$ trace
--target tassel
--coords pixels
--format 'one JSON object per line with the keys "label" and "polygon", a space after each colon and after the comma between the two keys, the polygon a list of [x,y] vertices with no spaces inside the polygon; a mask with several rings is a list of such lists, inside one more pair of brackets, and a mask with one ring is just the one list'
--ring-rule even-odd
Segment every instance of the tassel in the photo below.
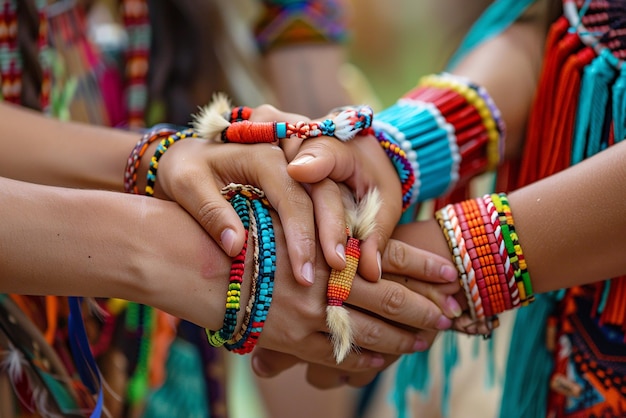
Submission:
{"label": "tassel", "polygon": [[429,369],[429,350],[422,352],[417,352],[409,355],[405,355],[400,358],[393,387],[391,394],[391,401],[396,408],[397,418],[409,418],[409,411],[407,397],[409,389],[413,388],[421,394],[427,394],[430,388],[431,383]]}
{"label": "tassel", "polygon": [[353,280],[355,276],[360,256],[360,242],[368,237],[375,230],[375,217],[380,208],[380,200],[378,190],[372,189],[358,204],[354,199],[351,192],[345,191],[343,196],[346,219],[346,230],[348,237],[346,248],[346,266],[342,271],[332,269],[327,288],[327,297],[326,320],[334,350],[334,356],[337,364],[341,363],[353,347],[353,332],[350,320],[349,312],[343,305],[349,296]]}
{"label": "tassel", "polygon": [[568,167],[571,159],[572,139],[574,134],[576,110],[579,102],[579,94],[583,70],[594,58],[595,54],[592,48],[586,47],[571,57],[566,61],[560,78],[561,82],[558,95],[563,99],[559,101],[548,131],[548,143],[553,144],[552,148],[546,151],[543,155],[539,176],[543,178],[563,170]]}
{"label": "tassel", "polygon": [[613,117],[614,135],[616,143],[624,139],[626,135],[626,66],[622,65],[619,76],[613,86]]}
{"label": "tassel", "polygon": [[443,355],[443,373],[442,380],[443,386],[442,390],[441,407],[443,417],[448,417],[450,413],[451,379],[452,372],[459,362],[459,354],[456,336],[453,332],[445,332],[444,335],[443,348],[444,346]]}
{"label": "tassel", "polygon": [[223,115],[230,113],[231,107],[230,101],[226,95],[220,92],[213,95],[211,103],[207,106],[200,108],[200,113],[192,115],[192,127],[197,132],[200,137],[211,140],[215,142],[219,142],[219,138],[218,134],[230,126],[230,123]]}
{"label": "tassel", "polygon": [[603,137],[607,135],[604,128],[607,115],[606,111],[609,98],[609,86],[615,78],[615,71],[606,55],[611,52],[606,49],[585,68],[581,85],[580,100],[576,118],[571,164],[576,164],[600,150]]}
{"label": "tassel", "polygon": [[[520,418],[545,416],[547,406],[548,388],[548,383],[553,363],[552,353],[547,350],[545,342],[546,332],[545,326],[554,306],[554,296],[547,294],[537,294],[533,304],[518,311],[512,334],[506,368],[506,377],[502,392],[502,397],[499,417],[504,418]],[[527,363],[522,363],[525,359],[532,359]]]}
{"label": "tassel", "polygon": [[533,101],[519,175],[518,187],[531,183],[541,177],[540,172],[541,168],[537,163],[551,153],[545,148],[553,141],[544,141],[545,136],[552,135],[555,124],[562,122],[555,113],[559,107],[554,106],[557,102],[566,103],[566,98],[571,96],[574,91],[572,87],[562,82],[562,78],[567,57],[573,54],[582,47],[582,43],[576,34],[567,34],[567,19],[562,18],[553,26],[548,37],[548,41],[544,55],[544,65],[535,97]]}

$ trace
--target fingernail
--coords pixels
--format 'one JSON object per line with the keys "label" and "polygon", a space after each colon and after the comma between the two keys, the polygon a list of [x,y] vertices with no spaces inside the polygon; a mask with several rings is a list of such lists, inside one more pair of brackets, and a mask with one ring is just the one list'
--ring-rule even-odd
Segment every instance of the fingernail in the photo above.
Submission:
{"label": "fingernail", "polygon": [[440,276],[447,281],[452,282],[458,279],[458,274],[457,269],[448,265],[443,265],[440,269]]}
{"label": "fingernail", "polygon": [[457,318],[461,316],[462,312],[462,311],[461,307],[456,299],[452,296],[448,296],[446,299],[445,304],[449,310],[453,313],[454,317]]}
{"label": "fingernail", "polygon": [[235,231],[229,228],[227,228],[222,231],[220,238],[223,247],[227,253],[227,254],[231,255],[234,244],[235,243],[236,235]]}
{"label": "fingernail", "polygon": [[377,260],[379,275],[378,274],[378,279],[379,281],[382,277],[382,257],[380,252],[377,252]]}
{"label": "fingernail", "polygon": [[315,157],[311,155],[303,155],[296,158],[290,162],[290,165],[305,165],[315,159]]}
{"label": "fingernail", "polygon": [[380,355],[373,355],[371,359],[370,360],[369,364],[371,368],[380,368],[384,366],[385,362],[384,358]]}
{"label": "fingernail", "polygon": [[445,330],[451,328],[452,324],[452,321],[448,318],[447,317],[442,315],[443,316],[440,316],[436,323],[436,329],[441,330]]}
{"label": "fingernail", "polygon": [[256,374],[261,377],[265,377],[269,376],[269,371],[266,364],[256,356],[253,356],[251,360],[252,364],[252,367]]}
{"label": "fingernail", "polygon": [[311,284],[313,284],[314,280],[313,275],[313,267],[311,263],[310,262],[306,262],[303,266],[301,272],[303,277],[305,281]]}
{"label": "fingernail", "polygon": [[416,352],[425,351],[428,347],[428,343],[422,339],[418,337],[415,341],[413,345],[413,351]]}
{"label": "fingernail", "polygon": [[336,247],[336,253],[344,262],[346,261],[345,254],[345,249],[344,245],[340,243]]}

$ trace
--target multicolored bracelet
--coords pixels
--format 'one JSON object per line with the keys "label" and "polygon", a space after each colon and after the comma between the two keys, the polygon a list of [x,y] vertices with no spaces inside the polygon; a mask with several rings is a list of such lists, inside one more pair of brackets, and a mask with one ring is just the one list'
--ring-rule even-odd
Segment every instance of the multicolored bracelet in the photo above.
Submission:
{"label": "multicolored bracelet", "polygon": [[166,124],[158,124],[145,132],[132,150],[127,161],[124,176],[124,191],[127,193],[139,194],[139,191],[136,185],[137,175],[137,171],[141,163],[141,159],[150,145],[155,141],[164,139],[175,133],[177,129],[174,125]]}
{"label": "multicolored bracelet", "polygon": [[342,8],[340,2],[336,0],[262,0],[263,9],[255,29],[255,37],[259,50],[264,53],[279,47],[301,44],[323,44],[344,42],[347,32]]}
{"label": "multicolored bracelet", "polygon": [[158,171],[159,160],[172,144],[182,139],[189,137],[197,137],[197,134],[191,129],[188,129],[176,132],[161,140],[150,162],[150,165],[147,174],[146,181],[145,194],[148,196],[154,196],[154,187],[156,180],[157,171]]}
{"label": "multicolored bracelet", "polygon": [[225,196],[236,194],[243,196],[247,201],[253,215],[250,223],[257,233],[253,234],[255,245],[255,272],[253,276],[253,289],[247,306],[243,324],[238,334],[225,343],[225,347],[229,350],[239,354],[246,354],[252,351],[256,345],[263,329],[272,300],[276,262],[276,249],[274,231],[268,202],[263,192],[255,187],[231,184],[222,191]]}
{"label": "multicolored bracelet", "polygon": [[497,314],[522,306],[526,306],[534,300],[530,276],[525,262],[522,248],[514,228],[514,222],[506,194],[487,194],[483,197],[447,205],[435,213],[436,217],[445,236],[452,255],[452,259],[457,267],[460,279],[468,304],[470,315],[475,324],[485,324],[490,331],[498,325]]}
{"label": "multicolored bracelet", "polygon": [[229,286],[227,291],[226,302],[226,310],[222,328],[217,331],[206,330],[208,340],[211,345],[218,348],[232,338],[236,330],[237,324],[237,316],[240,309],[241,286],[243,282],[243,277],[248,244],[248,238],[250,227],[249,207],[246,198],[240,194],[234,194],[226,196],[239,216],[246,231],[245,239],[243,248],[237,256],[233,257],[230,272]]}
{"label": "multicolored bracelet", "polygon": [[463,78],[444,73],[422,77],[415,89],[409,92],[394,105],[378,113],[373,124],[375,132],[382,131],[406,153],[406,160],[401,163],[412,167],[415,180],[409,197],[406,191],[404,196],[412,203],[420,202],[444,195],[456,185],[461,184],[472,177],[485,171],[496,167],[502,159],[505,127],[499,111],[485,89]]}
{"label": "multicolored bracelet", "polygon": [[373,116],[373,110],[368,106],[348,106],[331,111],[332,116],[318,122],[300,121],[295,123],[281,122],[253,122],[248,119],[251,113],[251,109],[246,107],[231,109],[230,100],[223,94],[219,93],[214,95],[212,101],[201,109],[199,113],[193,116],[193,129],[202,138],[217,141],[249,144],[258,143],[273,143],[281,139],[292,138],[306,139],[327,136],[333,137],[341,141],[349,141],[356,135],[371,127]]}

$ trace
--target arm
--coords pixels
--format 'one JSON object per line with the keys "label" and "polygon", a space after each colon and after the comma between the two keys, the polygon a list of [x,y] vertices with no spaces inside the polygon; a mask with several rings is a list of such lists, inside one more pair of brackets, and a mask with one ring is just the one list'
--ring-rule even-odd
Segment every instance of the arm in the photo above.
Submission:
{"label": "arm", "polygon": [[[566,170],[509,194],[509,198],[519,240],[523,248],[534,290],[539,293],[595,282],[626,274],[626,244],[618,232],[626,229],[626,201],[621,197],[626,195],[626,169],[623,162],[626,157],[626,142],[622,142]],[[407,243],[442,255],[449,254],[443,235],[435,221],[398,226],[395,237]]]}
{"label": "arm", "polygon": [[501,112],[507,127],[505,147],[505,160],[520,155],[530,107],[538,81],[543,59],[543,51],[547,32],[555,13],[552,0],[538,0],[514,24],[501,34],[485,42],[469,53],[451,72],[469,79],[484,87],[490,94]]}
{"label": "arm", "polygon": [[[268,143],[253,147],[225,146],[221,144],[210,144],[200,139],[187,138],[174,143],[160,160],[154,196],[176,201],[188,211],[222,247],[230,255],[235,256],[243,247],[244,233],[237,215],[221,196],[219,190],[230,182],[255,184],[265,190],[281,217],[286,220],[288,241],[296,279],[307,286],[314,277],[315,253],[315,236],[312,205],[304,189],[287,175],[284,155]],[[0,118],[2,125],[3,151],[0,156],[0,176],[41,184],[69,187],[123,191],[124,172],[129,155],[141,134],[71,122],[62,122],[44,117],[38,113],[0,102]],[[142,159],[137,182],[140,190],[143,194],[150,160],[158,144],[158,139],[149,148]]]}
{"label": "arm", "polygon": [[[8,293],[117,297],[149,305],[207,328],[220,329],[224,314],[224,304],[231,261],[204,232],[197,222],[175,203],[118,193],[49,187],[0,178],[1,191],[0,208],[4,222],[0,237],[0,247],[4,255],[0,259],[0,292]],[[353,352],[340,367],[350,370],[380,368],[388,364],[387,356],[414,351],[417,335],[406,328],[392,325],[383,319],[413,328],[437,328],[441,323],[441,311],[435,304],[396,283],[384,281],[376,283],[356,280],[349,303],[358,308],[351,312],[362,352]],[[277,243],[277,269],[274,295],[266,326],[260,340],[260,346],[289,353],[310,361],[331,366],[335,364],[330,343],[326,335],[325,315],[327,267],[318,265],[318,283],[308,288],[297,285],[289,271],[290,264],[280,223],[275,219]],[[250,272],[252,257],[248,257],[246,272]],[[244,287],[243,300],[247,298],[248,289]],[[410,305],[419,309],[403,309]],[[249,275],[243,282],[249,284]]]}

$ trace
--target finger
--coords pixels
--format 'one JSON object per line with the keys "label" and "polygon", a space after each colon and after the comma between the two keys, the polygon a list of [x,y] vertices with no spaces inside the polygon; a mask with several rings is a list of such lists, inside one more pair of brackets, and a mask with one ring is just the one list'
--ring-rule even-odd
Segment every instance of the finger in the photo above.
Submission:
{"label": "finger", "polygon": [[404,285],[409,289],[424,296],[437,305],[444,315],[451,319],[457,318],[461,316],[463,310],[457,299],[459,295],[460,286],[458,282],[441,284],[436,284],[413,279],[405,276],[386,274],[384,276],[385,280],[390,280]]}
{"label": "finger", "polygon": [[455,267],[450,260],[432,253],[415,247],[398,240],[390,239],[387,243],[382,258],[382,268],[384,272],[393,273],[424,281],[435,283],[454,283],[458,281],[458,273]]}
{"label": "finger", "polygon": [[349,377],[349,373],[345,371],[317,364],[311,364],[307,366],[306,377],[307,382],[318,389],[331,389],[340,387],[345,385]]}
{"label": "finger", "polygon": [[428,348],[425,336],[424,331],[404,328],[382,320],[355,309],[350,309],[351,326],[354,333],[354,344],[360,348],[383,354],[389,354],[396,355],[412,353],[418,351],[423,351]]}
{"label": "finger", "polygon": [[[264,104],[254,109],[250,117],[250,121],[267,122],[275,122],[279,121],[294,124],[299,121],[310,121],[307,117],[299,114],[283,112],[270,105]],[[296,137],[286,138],[280,141],[280,145],[288,161],[291,161],[297,153],[303,140]]]}
{"label": "finger", "polygon": [[[373,369],[380,370],[387,366],[382,353],[372,351],[358,348],[353,349],[342,362],[338,364],[335,359],[333,352],[333,348],[327,333],[321,332],[317,332],[306,337],[302,344],[298,344],[297,352],[290,352],[290,354],[295,355],[303,361],[322,365],[348,371],[361,371]],[[271,356],[263,352],[262,360],[265,362],[269,372],[277,373],[283,371],[288,366],[293,365],[293,360],[285,359],[278,356]],[[284,345],[279,347],[264,347],[271,350],[287,351],[294,346],[292,342],[291,346],[286,348]]]}
{"label": "finger", "polygon": [[290,162],[288,168],[288,173],[297,181],[307,183],[315,183],[327,177],[339,182],[345,181],[353,174],[356,162],[354,158],[354,154],[348,149],[346,144],[332,138],[326,137],[321,137],[307,140],[303,142],[298,151],[297,155]]}
{"label": "finger", "polygon": [[263,162],[258,164],[262,167],[263,174],[259,178],[260,186],[266,194],[272,206],[279,215],[287,244],[287,249],[295,278],[301,285],[310,286],[314,281],[315,274],[316,236],[314,218],[313,205],[309,196],[303,187],[286,173],[286,161],[282,152],[277,146],[270,146],[270,151],[262,154]]}
{"label": "finger", "polygon": [[[189,164],[182,167],[185,163],[185,159],[173,158],[173,154],[165,153],[161,159],[162,170],[166,168],[168,173],[178,173],[174,176],[170,175],[162,176],[161,185],[167,195],[176,201],[192,215],[230,257],[237,255],[243,247],[245,236],[245,230],[239,217],[228,201],[221,195],[220,188],[207,165],[197,165]],[[178,148],[186,147],[192,149],[197,148],[197,153],[203,153],[209,145],[190,138],[177,144]],[[212,149],[219,150],[218,146]]]}
{"label": "finger", "polygon": [[302,362],[302,360],[295,356],[289,354],[258,347],[252,353],[251,363],[252,369],[257,376],[264,378],[274,377],[296,365]]}
{"label": "finger", "polygon": [[309,185],[309,191],[313,204],[315,216],[315,220],[318,231],[320,244],[327,264],[334,269],[341,270],[345,268],[346,219],[340,188],[335,182],[329,179],[323,179],[322,181]]}
{"label": "finger", "polygon": [[[355,387],[362,387],[372,382],[378,375],[381,371],[373,370],[362,372],[348,372],[315,364],[309,364],[307,367],[306,379],[311,385],[320,389],[332,389],[348,385]],[[390,358],[389,363],[394,362]]]}
{"label": "finger", "polygon": [[353,283],[348,303],[368,312],[375,314],[383,318],[412,328],[438,330],[448,329],[452,325],[451,320],[444,315],[439,307],[425,297],[396,282],[386,280],[382,280],[375,283],[356,278]]}

